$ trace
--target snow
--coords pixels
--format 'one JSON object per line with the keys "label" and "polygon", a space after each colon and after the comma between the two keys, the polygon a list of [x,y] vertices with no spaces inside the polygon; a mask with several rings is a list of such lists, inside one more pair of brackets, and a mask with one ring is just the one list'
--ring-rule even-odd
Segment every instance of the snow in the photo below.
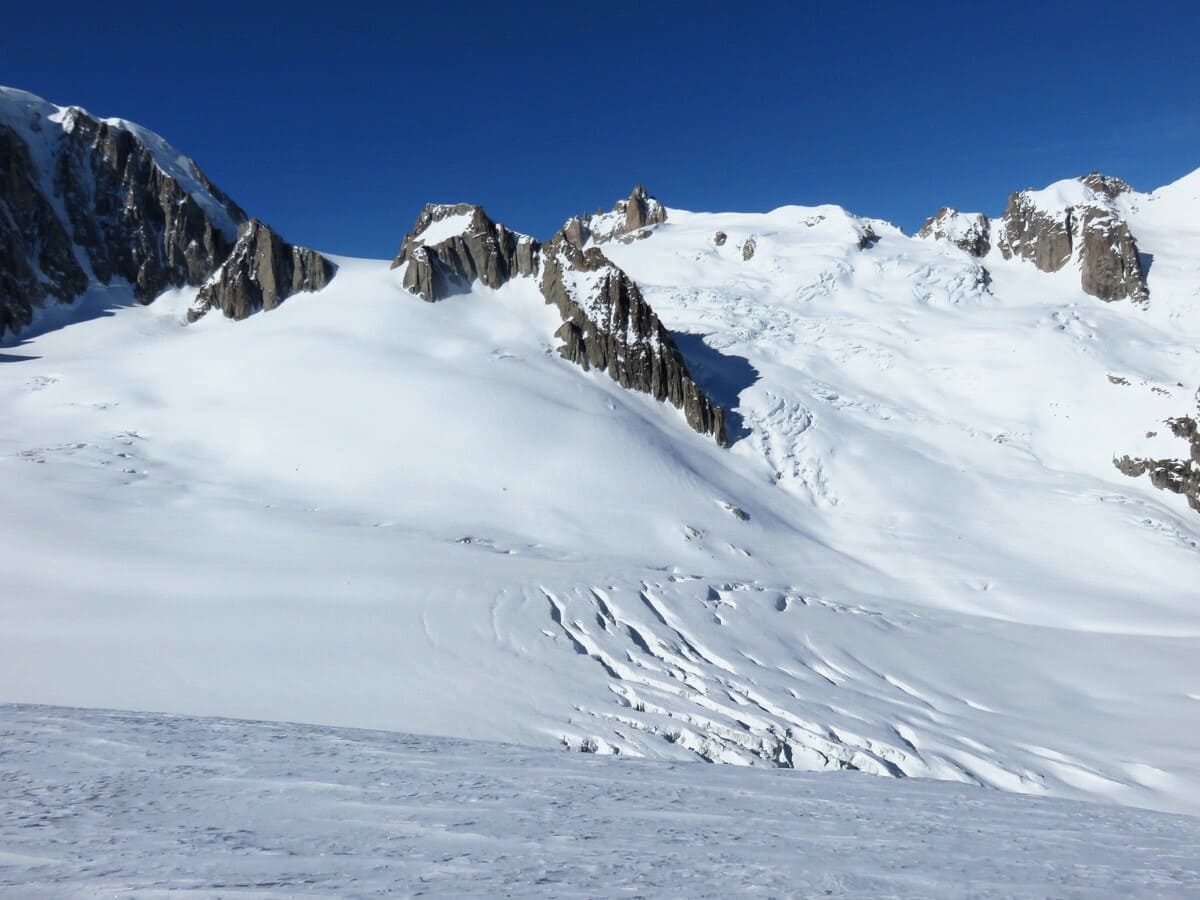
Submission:
{"label": "snow", "polygon": [[1192,819],[1067,801],[1021,798],[956,785],[648,762],[407,735],[290,725],[22,706],[0,707],[0,744],[6,788],[0,795],[0,889],[22,897],[293,896],[362,897],[383,894],[453,896],[918,896],[923,897],[1180,896],[1200,890],[1200,835]]}
{"label": "snow", "polygon": [[428,227],[417,236],[426,246],[433,246],[452,237],[464,234],[471,227],[472,219],[472,213],[463,213],[448,216],[430,223]]}
{"label": "snow", "polygon": [[[529,278],[427,304],[413,299],[387,261],[341,259],[332,285],[237,324],[212,315],[186,327],[187,290],[51,330],[0,353],[0,563],[7,575],[0,601],[0,700],[321,723],[657,758],[875,773],[887,779],[854,790],[898,791],[910,776],[1179,812],[1200,813],[1200,612],[1194,588],[1200,521],[1182,499],[1115,471],[1113,455],[1176,455],[1161,419],[1190,412],[1200,375],[1199,211],[1184,184],[1128,199],[1131,227],[1152,259],[1150,305],[1106,304],[1081,293],[1076,272],[1046,275],[1020,260],[972,260],[947,243],[918,240],[835,207],[787,207],[765,215],[671,212],[649,239],[603,247],[634,278],[713,396],[736,405],[735,445],[727,451],[689,430],[678,411],[559,358],[558,317]],[[857,248],[868,226],[880,240]]]}
{"label": "snow", "polygon": [[1059,180],[1041,190],[1027,190],[1022,193],[1035,209],[1051,214],[1057,214],[1069,207],[1091,204],[1110,206],[1112,201],[1096,192],[1077,178]]}
{"label": "snow", "polygon": [[[46,187],[45,193],[49,198],[57,196],[52,184],[53,165],[52,158],[55,133],[68,132],[73,128],[73,117],[79,115],[91,116],[88,112],[77,106],[60,107],[30,93],[12,88],[0,86],[0,120],[17,130],[31,147],[36,165]],[[159,135],[139,125],[120,118],[108,118],[100,120],[111,126],[130,132],[149,149],[159,169],[178,183],[201,207],[213,223],[231,240],[236,238],[237,224],[223,204],[215,198],[205,185],[196,164],[173,147]]]}

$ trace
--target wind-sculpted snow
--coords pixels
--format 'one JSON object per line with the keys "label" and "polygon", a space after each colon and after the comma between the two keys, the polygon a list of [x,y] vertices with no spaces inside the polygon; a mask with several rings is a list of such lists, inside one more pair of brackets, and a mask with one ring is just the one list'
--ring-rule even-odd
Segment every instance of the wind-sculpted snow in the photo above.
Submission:
{"label": "wind-sculpted snow", "polygon": [[1192,820],[1155,813],[1059,801],[1021,799],[953,785],[722,769],[562,754],[504,745],[310,726],[22,706],[0,707],[0,751],[5,761],[0,806],[0,892],[23,898],[179,894],[201,896],[558,896],[727,897],[741,894],[941,897],[1164,896],[1200,891],[1200,843]]}
{"label": "wind-sculpted snow", "polygon": [[1200,615],[1194,590],[1200,523],[1185,499],[1118,472],[1113,457],[1173,458],[1181,444],[1161,423],[1190,413],[1200,374],[1199,190],[1194,181],[1118,198],[1147,267],[1152,304],[1104,303],[1084,293],[1078,272],[1046,273],[993,247],[983,259],[833,207],[786,207],[768,214],[701,214],[672,209],[647,239],[606,243],[593,271],[635,287],[705,394],[737,407],[730,448],[695,434],[682,412],[560,356],[562,317],[532,277],[472,281],[434,303],[418,302],[389,262],[341,259],[330,285],[235,324],[214,315],[184,327],[194,289],[43,334],[0,355],[0,565],[0,683],[11,700],[352,725],[662,759],[869,772],[896,788],[912,777],[1190,812],[1200,811]]}

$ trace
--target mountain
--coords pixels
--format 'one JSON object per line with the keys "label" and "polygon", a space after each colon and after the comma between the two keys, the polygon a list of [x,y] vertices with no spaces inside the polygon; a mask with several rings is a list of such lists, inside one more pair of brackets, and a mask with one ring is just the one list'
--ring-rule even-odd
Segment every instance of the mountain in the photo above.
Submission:
{"label": "mountain", "polygon": [[[766,213],[692,213],[636,189],[609,212],[573,218],[546,240],[520,235],[472,204],[433,204],[421,212],[394,260],[358,260],[296,249],[239,212],[186,163],[134,125],[107,125],[152,158],[102,182],[183,192],[195,202],[195,269],[176,268],[183,229],[151,226],[157,199],[79,226],[38,159],[101,166],[104,150],[76,151],[53,110],[17,129],[37,179],[4,162],[5,266],[6,348],[0,358],[0,557],[6,576],[0,631],[2,700],[358,726],[654,758],[932,778],[1026,793],[1200,812],[1199,611],[1194,587],[1200,520],[1188,505],[1194,389],[1200,382],[1200,172],[1147,194],[1094,175],[1016,194],[997,216],[943,212],[920,236],[834,206],[785,207]],[[40,260],[54,219],[69,238],[48,259],[75,260],[83,280]],[[7,91],[5,122],[21,121],[37,102]],[[171,272],[154,298],[138,283],[141,270]],[[107,278],[93,263],[91,233],[107,234],[95,259],[120,259]]]}
{"label": "mountain", "polygon": [[[332,275],[332,266],[312,252],[285,244],[261,223],[248,221],[244,211],[207,179],[198,166],[149,130],[121,119],[97,119],[78,107],[58,107],[23,91],[0,87],[0,337],[26,329],[49,303],[71,304],[93,287],[123,284],[139,302],[149,302],[171,288],[204,286],[202,309],[215,302],[236,318],[264,305],[269,308],[292,291],[322,288]],[[213,301],[212,294],[230,290],[205,283],[229,261],[222,285],[234,280],[252,284],[249,303]],[[276,252],[256,259],[252,275],[245,261],[251,245],[269,232]],[[293,283],[292,273],[279,268],[295,254],[316,274]]]}

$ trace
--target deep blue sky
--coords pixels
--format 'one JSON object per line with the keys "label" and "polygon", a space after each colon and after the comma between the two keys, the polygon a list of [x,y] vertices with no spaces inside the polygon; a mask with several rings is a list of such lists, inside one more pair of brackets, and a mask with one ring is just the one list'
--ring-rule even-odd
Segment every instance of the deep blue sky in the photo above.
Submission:
{"label": "deep blue sky", "polygon": [[347,3],[314,6],[265,4],[13,3],[0,35],[0,81],[58,102],[131,119],[163,134],[251,213],[276,225],[289,239],[335,253],[390,257],[425,200],[478,202],[512,227],[545,237],[569,214],[611,204],[639,180],[668,205],[694,209],[765,210],[784,204],[831,202],[914,229],[942,204],[997,213],[1010,191],[1100,169],[1149,190],[1200,166],[1200,3],[928,3],[624,3]]}

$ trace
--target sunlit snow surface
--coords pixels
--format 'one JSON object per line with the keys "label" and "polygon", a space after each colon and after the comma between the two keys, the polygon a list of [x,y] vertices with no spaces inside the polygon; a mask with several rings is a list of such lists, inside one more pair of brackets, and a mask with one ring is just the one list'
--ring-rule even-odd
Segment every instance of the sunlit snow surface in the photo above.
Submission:
{"label": "sunlit snow surface", "polygon": [[854,896],[858,897],[1179,896],[1200,891],[1200,832],[1194,819],[1064,800],[1023,798],[959,785],[595,757],[503,745],[308,726],[10,706],[0,708],[0,895],[38,897],[511,896],[606,897]]}
{"label": "sunlit snow surface", "polygon": [[911,239],[876,221],[877,242],[860,251],[865,224],[835,207],[786,208],[764,215],[671,213],[649,238],[603,248],[638,281],[706,388],[738,408],[731,450],[688,431],[680,413],[557,357],[557,317],[528,278],[429,304],[406,294],[387,262],[344,260],[330,288],[236,324],[214,315],[185,327],[187,291],[72,325],[0,351],[0,566],[0,700],[326,723],[671,759],[866,772],[891,778],[860,790],[887,791],[904,775],[1196,813],[1200,810],[1200,519],[1183,501],[1115,471],[1113,454],[1177,455],[1161,419],[1191,412],[1200,375],[1200,210],[1195,176],[1156,194],[1121,198],[1151,264],[1148,308],[1087,298],[1073,268],[1049,276],[994,254],[980,264],[946,243]]}

